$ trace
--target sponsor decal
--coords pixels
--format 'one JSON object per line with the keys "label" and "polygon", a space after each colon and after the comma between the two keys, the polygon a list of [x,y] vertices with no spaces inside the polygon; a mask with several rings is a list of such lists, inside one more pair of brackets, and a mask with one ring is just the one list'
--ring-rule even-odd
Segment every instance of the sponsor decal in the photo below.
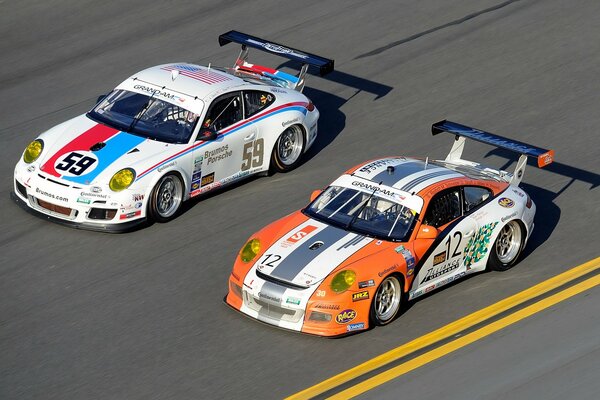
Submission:
{"label": "sponsor decal", "polygon": [[336,317],[336,322],[339,324],[346,324],[350,322],[356,318],[357,314],[355,310],[351,309],[346,309],[338,314]]}
{"label": "sponsor decal", "polygon": [[348,332],[353,331],[365,329],[365,324],[363,323],[357,323],[353,324],[349,324],[346,328]]}
{"label": "sponsor decal", "polygon": [[201,171],[197,172],[194,172],[192,176],[192,181],[196,181],[201,179]]}
{"label": "sponsor decal", "polygon": [[506,197],[503,197],[498,200],[498,204],[503,207],[507,208],[511,208],[515,205],[514,201]]}
{"label": "sponsor decal", "polygon": [[68,198],[56,195],[52,193],[47,192],[38,188],[36,188],[36,193],[40,194],[47,197],[60,201],[64,202],[68,202]]}
{"label": "sponsor decal", "polygon": [[138,202],[133,206],[138,209],[142,207],[142,202]]}
{"label": "sponsor decal", "polygon": [[524,193],[519,190],[515,189],[512,189],[512,192],[518,196],[522,198],[525,197]]}
{"label": "sponsor decal", "polygon": [[204,157],[200,156],[200,157],[194,159],[193,172],[193,174],[200,173],[201,173],[202,167],[202,165]]}
{"label": "sponsor decal", "polygon": [[300,305],[301,301],[301,299],[293,297],[289,297],[286,299],[286,303],[289,304]]}
{"label": "sponsor decal", "polygon": [[270,88],[270,91],[274,93],[284,93],[284,94],[288,92],[284,90],[279,88],[273,87],[274,88]]}
{"label": "sponsor decal", "polygon": [[137,211],[131,212],[124,214],[120,215],[120,219],[122,220],[124,219],[128,219],[137,216],[141,215],[141,210]]}
{"label": "sponsor decal", "polygon": [[386,275],[390,272],[396,270],[399,266],[398,264],[394,264],[394,265],[389,267],[378,273],[378,276],[381,277],[385,276]]}
{"label": "sponsor decal", "polygon": [[300,230],[294,233],[284,241],[281,243],[281,247],[285,247],[284,248],[292,246],[296,243],[315,230],[318,229],[316,226],[311,225],[307,225]]}
{"label": "sponsor decal", "polygon": [[430,286],[424,289],[424,293],[427,293],[435,289],[436,287],[436,285],[431,285],[433,286]]}
{"label": "sponsor decal", "polygon": [[486,254],[490,245],[490,238],[498,222],[494,222],[489,224],[482,226],[469,240],[463,251],[463,260],[467,270],[469,270],[472,264],[481,260]]}
{"label": "sponsor decal", "polygon": [[262,43],[261,42],[257,42],[255,43],[259,44],[264,48],[269,51],[282,54],[291,54],[303,59],[309,58],[308,57],[308,56],[302,53],[293,50],[283,46],[266,42]]}
{"label": "sponsor decal", "polygon": [[138,202],[143,201],[144,197],[144,194],[134,194],[132,195],[132,199],[134,202]]}
{"label": "sponsor decal", "polygon": [[184,102],[186,100],[176,95],[163,90],[157,89],[142,85],[136,85],[135,84],[134,89],[139,90],[143,92],[145,92],[155,97],[161,97],[170,100],[176,100],[180,102]]}
{"label": "sponsor decal", "polygon": [[326,291],[324,290],[317,290],[316,292],[316,296],[319,297],[325,297],[326,295]]}
{"label": "sponsor decal", "polygon": [[197,181],[192,182],[191,187],[192,190],[196,190],[199,189],[200,185],[200,181],[199,180]]}
{"label": "sponsor decal", "polygon": [[504,222],[505,222],[511,219],[517,215],[517,212],[513,212],[513,213],[507,216],[501,218],[501,221]]}
{"label": "sponsor decal", "polygon": [[303,279],[305,279],[306,284],[310,284],[311,283],[315,280],[317,280],[317,277],[313,275],[309,274],[305,272],[304,274],[303,272]]}
{"label": "sponsor decal", "polygon": [[82,191],[81,193],[80,191],[80,196],[85,197],[89,197],[96,198],[105,199],[109,198],[109,196],[104,194],[99,194],[95,192],[93,192],[95,193]]}
{"label": "sponsor decal", "polygon": [[397,164],[399,160],[404,160],[401,158],[388,158],[390,159],[385,159],[377,160],[365,165],[358,170],[360,172],[369,173],[376,169],[380,167],[389,165],[393,164]]}
{"label": "sponsor decal", "polygon": [[538,157],[538,166],[541,167],[548,165],[553,162],[553,151],[550,151],[543,154]]}
{"label": "sponsor decal", "polygon": [[157,171],[160,172],[161,172],[167,169],[168,168],[175,166],[178,163],[175,161],[171,161],[171,162],[164,164],[158,167]]}
{"label": "sponsor decal", "polygon": [[89,204],[91,203],[91,200],[85,198],[79,197],[77,200],[78,203]]}
{"label": "sponsor decal", "polygon": [[282,299],[277,297],[272,296],[268,294],[261,292],[258,293],[259,298],[265,299],[271,301],[271,302],[280,303],[282,302]]}
{"label": "sponsor decal", "polygon": [[383,242],[382,240],[378,240],[376,243],[377,246],[381,245]]}
{"label": "sponsor decal", "polygon": [[316,303],[313,307],[315,308],[331,310],[338,310],[340,309],[340,305],[334,304],[320,303]]}
{"label": "sponsor decal", "polygon": [[241,171],[235,174],[220,181],[220,184],[224,185],[234,181],[236,181],[244,177],[249,175],[255,171],[257,170],[247,171]]}
{"label": "sponsor decal", "polygon": [[223,160],[233,155],[233,150],[229,150],[229,145],[225,145],[210,151],[205,151],[204,157],[207,161],[207,165],[209,165]]}
{"label": "sponsor decal", "polygon": [[358,181],[353,181],[352,184],[354,186],[360,187],[365,189],[371,192],[383,193],[384,194],[391,197],[398,197],[402,199],[403,199],[403,196],[401,196],[394,192],[380,187],[376,185],[366,183]]}
{"label": "sponsor decal", "polygon": [[354,302],[369,299],[369,292],[365,290],[365,291],[358,292],[353,294],[352,297],[352,301]]}
{"label": "sponsor decal", "polygon": [[405,250],[405,247],[403,245],[399,245],[399,246],[395,248],[396,253],[400,253]]}
{"label": "sponsor decal", "polygon": [[445,274],[456,269],[460,266],[460,260],[457,259],[442,265],[438,267],[434,267],[428,270],[425,277],[421,282],[422,284]]}
{"label": "sponsor decal", "polygon": [[98,186],[93,186],[89,188],[90,192],[95,193],[100,193],[102,192],[102,188]]}
{"label": "sponsor decal", "polygon": [[371,280],[363,281],[358,282],[358,288],[361,288],[359,289],[375,286],[375,283],[373,279],[369,279]]}
{"label": "sponsor decal", "polygon": [[414,257],[410,251],[402,246],[398,246],[402,248],[397,252],[401,253],[405,260],[407,269],[407,276],[412,276],[414,272],[415,262],[415,261]]}
{"label": "sponsor decal", "polygon": [[299,118],[294,118],[294,119],[282,122],[282,127],[285,127],[291,125],[300,121]]}
{"label": "sponsor decal", "polygon": [[446,261],[446,253],[444,250],[443,252],[438,254],[434,256],[433,261],[433,266],[435,266]]}
{"label": "sponsor decal", "polygon": [[210,184],[214,182],[214,172],[211,173],[206,175],[201,178],[201,185],[199,186],[203,187]]}

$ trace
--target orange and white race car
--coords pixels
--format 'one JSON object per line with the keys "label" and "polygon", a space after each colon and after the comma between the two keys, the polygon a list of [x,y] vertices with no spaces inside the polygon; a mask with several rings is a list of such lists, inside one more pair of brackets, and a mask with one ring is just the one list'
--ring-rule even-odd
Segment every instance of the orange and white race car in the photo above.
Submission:
{"label": "orange and white race car", "polygon": [[[553,162],[554,152],[448,121],[440,121],[432,126],[432,133],[448,132],[457,135],[452,148],[445,160],[435,160],[395,157],[373,160],[350,169],[323,191],[314,191],[307,207],[270,224],[252,236],[239,253],[230,276],[226,304],[253,318],[278,327],[324,336],[338,336],[390,323],[398,314],[404,303],[465,276],[486,269],[505,270],[514,265],[532,232],[536,207],[531,199],[519,186],[529,156],[535,157],[540,168]],[[513,173],[490,168],[461,158],[466,137],[522,154]]]}

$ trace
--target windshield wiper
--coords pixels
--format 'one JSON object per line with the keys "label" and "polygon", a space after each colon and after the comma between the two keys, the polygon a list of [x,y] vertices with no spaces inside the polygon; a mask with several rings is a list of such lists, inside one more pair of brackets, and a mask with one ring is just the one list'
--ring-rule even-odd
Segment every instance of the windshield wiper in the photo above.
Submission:
{"label": "windshield wiper", "polygon": [[349,229],[356,220],[360,214],[364,209],[377,191],[379,190],[378,186],[377,188],[373,190],[373,191],[353,216],[346,226],[346,229]]}

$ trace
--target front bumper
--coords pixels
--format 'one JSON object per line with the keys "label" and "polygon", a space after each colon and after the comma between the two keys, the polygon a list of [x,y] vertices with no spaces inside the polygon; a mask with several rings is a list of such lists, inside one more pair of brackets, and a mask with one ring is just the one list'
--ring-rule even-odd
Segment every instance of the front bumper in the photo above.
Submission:
{"label": "front bumper", "polygon": [[84,185],[74,185],[40,172],[36,167],[30,171],[16,166],[14,177],[12,199],[23,208],[34,215],[41,216],[50,221],[75,228],[105,232],[124,232],[133,230],[142,226],[147,223],[144,198],[144,194],[136,194],[129,190],[117,193],[112,192],[107,188],[96,186],[92,187]]}
{"label": "front bumper", "polygon": [[[343,336],[368,329],[369,325],[369,306],[370,302],[366,301],[353,303],[349,300],[352,294],[348,293],[337,295],[335,299],[331,298],[313,297],[324,291],[309,288],[305,290],[289,288],[276,288],[272,282],[260,282],[260,278],[253,275],[251,280],[258,284],[251,287],[238,281],[231,275],[229,282],[229,290],[225,300],[228,305],[255,320],[280,328],[315,335],[329,337],[336,337]],[[354,312],[354,317],[343,319],[338,320],[338,316],[350,314]]]}

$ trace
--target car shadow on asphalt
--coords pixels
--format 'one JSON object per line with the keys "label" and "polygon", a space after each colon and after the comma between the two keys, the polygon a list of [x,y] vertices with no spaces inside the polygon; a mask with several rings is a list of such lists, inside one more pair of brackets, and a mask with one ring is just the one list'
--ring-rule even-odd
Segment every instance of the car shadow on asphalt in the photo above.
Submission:
{"label": "car shadow on asphalt", "polygon": [[[600,175],[595,173],[561,163],[557,162],[553,163],[543,168],[547,172],[569,178],[569,180],[556,192],[527,183],[522,182],[520,185],[532,199],[536,205],[535,229],[531,237],[520,258],[522,260],[524,259],[548,239],[556,227],[560,219],[561,211],[554,201],[575,182],[578,181],[590,184],[589,191],[600,186]],[[505,170],[510,170],[516,161],[515,153],[500,149],[493,149],[486,154],[485,157],[496,156],[506,160],[505,164],[499,168]],[[537,161],[530,157],[527,161],[529,168],[537,168]]]}

